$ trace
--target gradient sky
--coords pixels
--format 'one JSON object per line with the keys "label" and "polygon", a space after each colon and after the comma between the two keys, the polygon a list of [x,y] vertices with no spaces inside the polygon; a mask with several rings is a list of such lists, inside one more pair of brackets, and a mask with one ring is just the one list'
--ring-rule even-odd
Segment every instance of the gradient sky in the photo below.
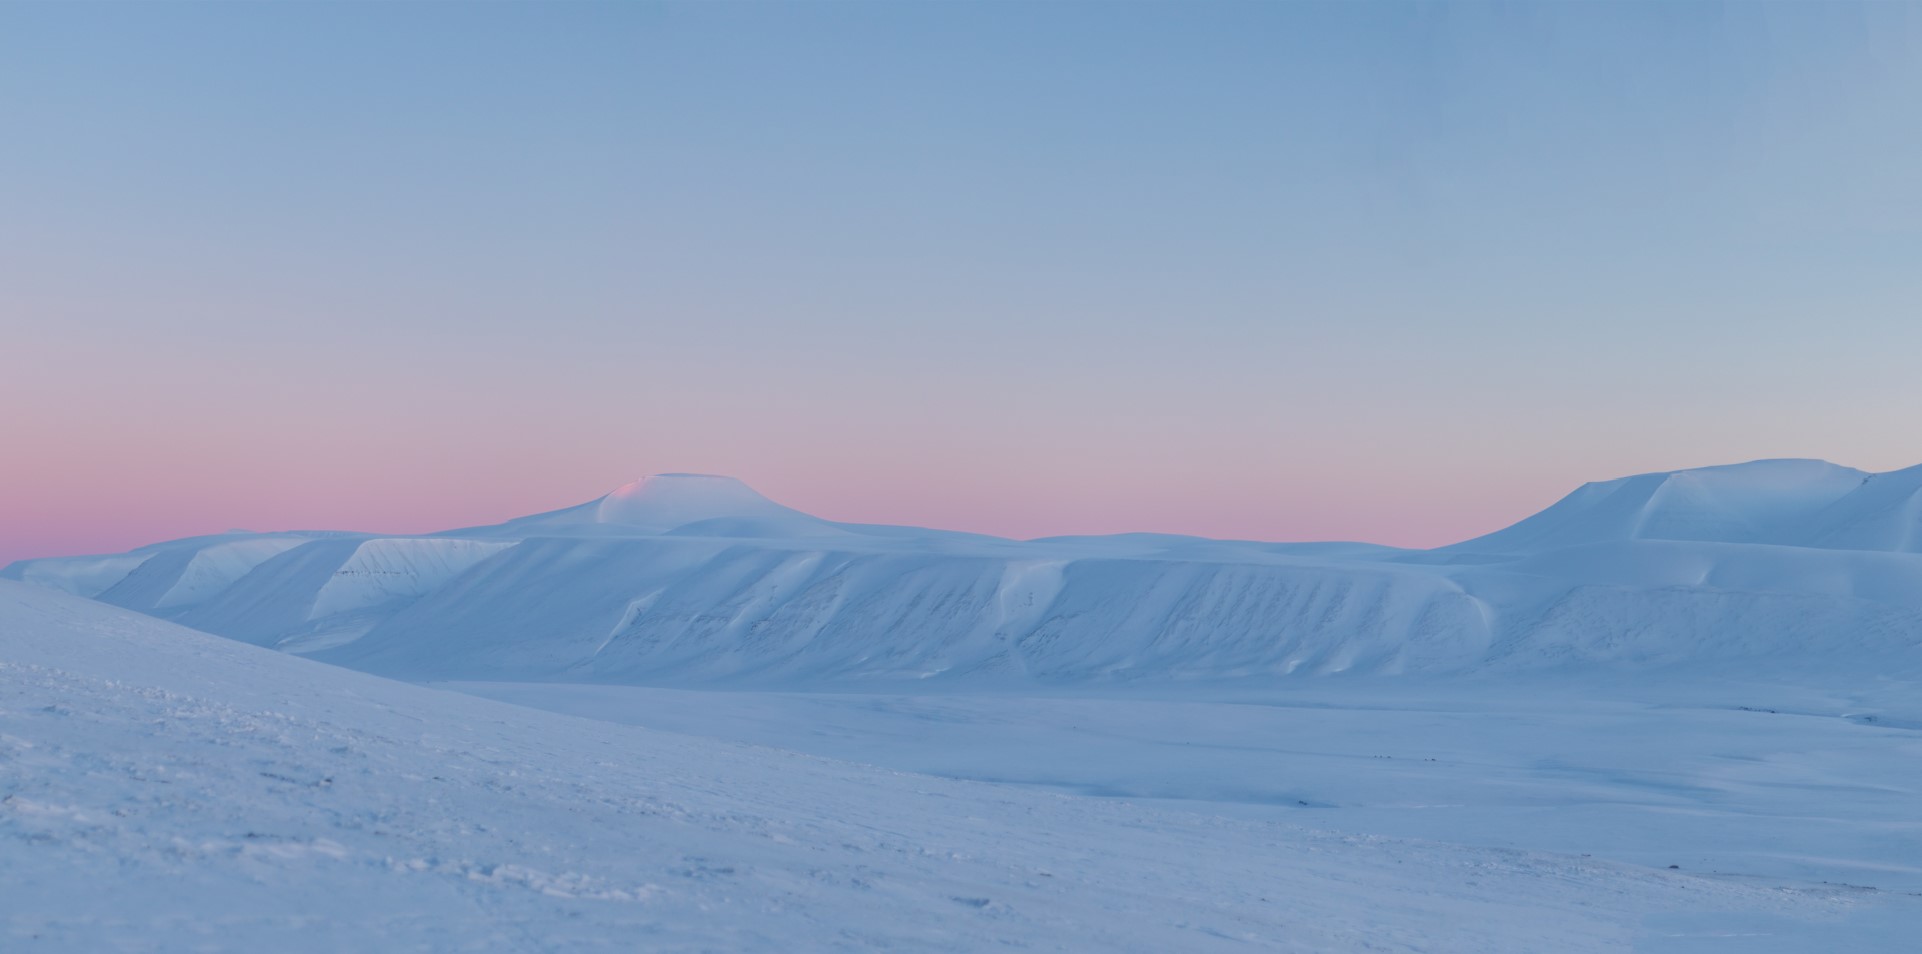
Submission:
{"label": "gradient sky", "polygon": [[733,473],[779,501],[834,519],[932,525],[1020,536],[1133,530],[1434,545],[1505,525],[1591,478],[1774,456],[1812,456],[1881,471],[1922,461],[1922,6],[1893,4],[838,4],[0,4],[0,559],[101,551],[233,527],[430,531],[575,504],[651,471]]}

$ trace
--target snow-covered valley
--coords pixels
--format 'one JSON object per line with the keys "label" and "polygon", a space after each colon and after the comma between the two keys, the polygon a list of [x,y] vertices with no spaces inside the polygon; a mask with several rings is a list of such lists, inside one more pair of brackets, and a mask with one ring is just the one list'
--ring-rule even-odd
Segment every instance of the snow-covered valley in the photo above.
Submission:
{"label": "snow-covered valley", "polygon": [[1764,929],[1791,946],[1821,936],[1856,939],[1858,951],[1901,940],[1920,899],[1895,891],[1683,871],[1535,850],[1454,845],[1155,804],[908,774],[763,747],[581,720],[383,680],[194,633],[51,592],[0,585],[6,659],[0,662],[0,846],[4,931],[10,950],[972,950],[1001,946],[1049,950],[1620,950],[1766,950],[1724,940]]}
{"label": "snow-covered valley", "polygon": [[977,954],[1922,954],[1922,445],[1905,438],[1922,403],[1922,0],[919,2],[908,0],[0,3],[0,954]]}
{"label": "snow-covered valley", "polygon": [[1777,684],[1665,681],[1602,684],[1505,679],[1490,681],[1324,685],[1272,693],[871,695],[708,691],[544,684],[463,684],[450,687],[487,697],[600,719],[758,744],[953,778],[975,779],[1334,829],[1525,850],[1547,850],[1768,883],[1849,884],[1922,896],[1922,694],[1915,683],[1891,681],[1821,688]]}
{"label": "snow-covered valley", "polygon": [[1909,951],[1922,919],[1922,468],[1874,476],[1811,461],[1770,461],[1591,484],[1516,527],[1437,551],[1128,535],[1022,542],[929,530],[833,524],[787,509],[724,477],[653,477],[571,510],[416,538],[333,533],[227,534],[116,555],[19,562],[0,581],[0,924],[9,950],[894,950]]}

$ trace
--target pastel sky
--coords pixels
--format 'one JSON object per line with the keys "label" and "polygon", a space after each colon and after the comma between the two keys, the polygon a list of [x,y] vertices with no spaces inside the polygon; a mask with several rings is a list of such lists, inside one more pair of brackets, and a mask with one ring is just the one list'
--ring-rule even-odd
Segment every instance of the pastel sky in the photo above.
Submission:
{"label": "pastel sky", "polygon": [[783,503],[834,519],[931,525],[1019,536],[1143,530],[1282,540],[1342,538],[1430,546],[1497,528],[1592,478],[1773,456],[1815,456],[1879,471],[1922,461],[1922,7],[1890,4],[831,4],[0,4],[0,559],[111,550],[230,527],[433,531],[579,503],[647,472],[733,473]]}

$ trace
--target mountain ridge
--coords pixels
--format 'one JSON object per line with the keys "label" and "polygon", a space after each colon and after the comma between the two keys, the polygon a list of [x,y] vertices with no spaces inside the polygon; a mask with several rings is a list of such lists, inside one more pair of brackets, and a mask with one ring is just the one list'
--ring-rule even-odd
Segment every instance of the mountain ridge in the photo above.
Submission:
{"label": "mountain ridge", "polygon": [[655,474],[588,503],[495,525],[414,536],[343,534],[227,534],[147,547],[132,554],[17,562],[1,573],[245,641],[406,679],[511,679],[778,684],[919,682],[1044,683],[1273,679],[1315,675],[1457,673],[1509,668],[1753,663],[1849,653],[1905,664],[1922,640],[1922,466],[1876,475],[1816,460],[1774,460],[1646,474],[1586,484],[1539,513],[1493,533],[1427,552],[1356,544],[1279,544],[1148,534],[1011,540],[943,531],[831,523],[771,501],[732,477]]}

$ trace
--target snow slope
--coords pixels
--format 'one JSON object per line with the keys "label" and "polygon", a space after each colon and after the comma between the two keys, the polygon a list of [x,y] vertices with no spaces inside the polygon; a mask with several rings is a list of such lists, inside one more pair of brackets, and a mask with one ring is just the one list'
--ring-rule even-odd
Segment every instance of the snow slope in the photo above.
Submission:
{"label": "snow slope", "polygon": [[1868,671],[1922,667],[1922,468],[1872,475],[1818,461],[1779,460],[1630,477],[1589,485],[1509,529],[1431,552],[1350,544],[1271,544],[1146,534],[1016,541],[939,531],[829,523],[771,502],[732,478],[669,474],[643,479],[588,504],[496,525],[407,538],[305,534],[196,538],[118,556],[18,562],[3,575],[48,584],[234,638],[406,679],[527,680],[776,686],[909,684],[1032,685],[1271,680],[1313,676],[1686,665],[1800,667],[1843,659]]}
{"label": "snow slope", "polygon": [[1809,535],[1806,525],[1818,513],[1861,488],[1869,474],[1820,460],[1761,460],[1743,464],[1639,475],[1584,485],[1544,511],[1503,530],[1456,545],[1455,549],[1508,553],[1621,540],[1663,540],[1802,545]]}
{"label": "snow slope", "polygon": [[1505,529],[1446,548],[1455,551],[1518,553],[1613,541],[1656,540],[1780,545],[1821,549],[1914,552],[1922,549],[1922,466],[1877,475],[1816,460],[1786,459],[1640,475],[1584,485],[1546,510]]}
{"label": "snow slope", "polygon": [[1803,946],[1816,936],[1858,951],[1896,950],[1914,900],[1855,890],[1730,881],[1578,857],[1353,835],[881,770],[782,751],[569,718],[380,679],[212,637],[41,587],[0,582],[0,932],[8,950],[541,951],[636,950],[983,950],[1210,951],[1768,950],[1752,936],[1733,949],[1720,940],[1767,920],[1772,938]]}
{"label": "snow slope", "polygon": [[1922,551],[1922,465],[1866,478],[1859,489],[1836,502],[1814,517],[1805,533],[1805,545],[1840,549]]}

